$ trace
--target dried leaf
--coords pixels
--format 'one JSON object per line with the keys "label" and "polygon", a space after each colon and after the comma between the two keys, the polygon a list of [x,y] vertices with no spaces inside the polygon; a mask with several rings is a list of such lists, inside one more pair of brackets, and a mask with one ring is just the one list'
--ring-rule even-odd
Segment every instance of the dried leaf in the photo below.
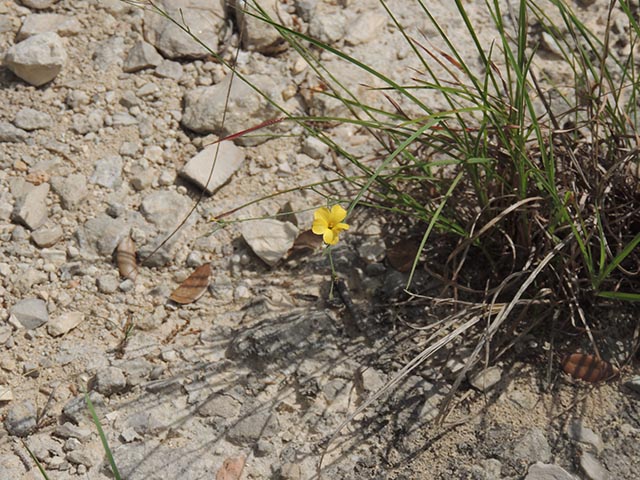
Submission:
{"label": "dried leaf", "polygon": [[562,361],[562,367],[564,372],[575,378],[594,383],[610,379],[618,374],[618,370],[608,362],[604,361],[593,355],[578,353],[573,353],[565,356]]}
{"label": "dried leaf", "polygon": [[406,272],[410,270],[412,266],[420,245],[419,241],[415,239],[403,239],[387,250],[387,258],[391,267],[400,272]]}
{"label": "dried leaf", "polygon": [[211,263],[207,263],[197,268],[186,280],[184,280],[181,284],[170,296],[170,300],[180,304],[188,304],[197,301],[206,291],[209,283],[211,272]]}
{"label": "dried leaf", "polygon": [[224,462],[222,466],[218,471],[216,475],[216,480],[240,480],[246,459],[247,458],[243,456],[237,457],[227,458]]}
{"label": "dried leaf", "polygon": [[308,254],[314,251],[322,246],[322,237],[313,233],[311,230],[305,230],[299,234],[288,253],[289,256],[294,255],[299,255]]}
{"label": "dried leaf", "polygon": [[119,244],[117,248],[116,259],[119,272],[122,277],[130,279],[134,282],[137,277],[136,253],[135,244],[131,238],[127,235]]}

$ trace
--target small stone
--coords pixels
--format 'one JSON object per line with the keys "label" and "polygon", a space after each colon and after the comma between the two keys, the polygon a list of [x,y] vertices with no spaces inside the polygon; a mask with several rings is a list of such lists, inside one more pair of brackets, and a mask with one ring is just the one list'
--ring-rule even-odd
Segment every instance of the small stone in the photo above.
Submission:
{"label": "small stone", "polygon": [[478,390],[485,392],[489,390],[501,380],[502,374],[502,369],[497,366],[493,366],[488,368],[481,371],[470,378],[469,381],[472,386]]}
{"label": "small stone", "polygon": [[156,176],[156,171],[153,169],[151,169],[147,166],[140,164],[135,164],[131,169],[130,185],[137,191],[141,191],[149,188],[152,184]]}
{"label": "small stone", "polygon": [[62,40],[56,33],[47,32],[32,36],[10,48],[5,55],[5,65],[16,75],[31,85],[40,86],[54,79],[60,72],[67,62],[67,55]]}
{"label": "small stone", "polygon": [[267,439],[275,434],[278,430],[279,424],[277,416],[274,412],[264,411],[259,411],[251,415],[247,416],[241,419],[232,426],[227,433],[227,439],[231,442],[237,445],[246,445],[253,444],[259,439]]}
{"label": "small stone", "polygon": [[291,463],[287,462],[282,465],[280,469],[280,479],[285,480],[300,480],[302,477],[302,473],[300,465],[295,463]]}
{"label": "small stone", "polygon": [[56,224],[46,224],[32,232],[31,237],[34,243],[41,248],[47,248],[52,246],[59,242],[63,238],[64,234],[62,228]]}
{"label": "small stone", "polygon": [[108,397],[115,393],[123,391],[126,388],[127,384],[126,378],[123,371],[119,368],[115,367],[107,367],[97,372],[92,383],[93,388],[100,393]]}
{"label": "small stone", "polygon": [[152,44],[167,58],[173,59],[182,58],[201,58],[210,54],[202,45],[206,45],[210,50],[217,51],[219,42],[219,37],[226,26],[226,19],[224,2],[199,2],[192,0],[187,0],[177,3],[172,0],[161,0],[157,2],[157,6],[165,11],[171,19],[180,19],[180,23],[188,25],[191,32],[198,37],[199,43],[194,40],[177,25],[160,15],[145,16],[144,31],[145,39]]}
{"label": "small stone", "polygon": [[624,385],[628,388],[638,393],[640,393],[640,376],[636,376],[625,382]]}
{"label": "small stone", "polygon": [[93,109],[87,113],[89,114],[74,114],[72,118],[72,129],[77,133],[81,135],[85,135],[92,132],[97,132],[104,126],[105,112],[100,109]]}
{"label": "small stone", "polygon": [[29,131],[48,128],[52,126],[52,117],[47,113],[30,108],[23,108],[18,111],[14,119],[14,124],[15,126],[24,130]]}
{"label": "small stone", "polygon": [[155,225],[162,230],[168,230],[172,229],[183,220],[191,207],[191,200],[186,196],[174,191],[158,191],[148,195],[141,201],[140,211],[147,220]]}
{"label": "small stone", "polygon": [[308,137],[304,139],[302,146],[302,152],[310,157],[314,159],[321,159],[325,157],[328,153],[329,149],[328,145],[323,142],[319,139],[315,137]]}
{"label": "small stone", "polygon": [[103,71],[122,65],[124,54],[124,39],[119,36],[115,35],[103,41],[102,41],[97,44],[93,54],[93,60],[95,65],[98,70]]}
{"label": "small stone", "polygon": [[118,155],[111,156],[100,159],[95,163],[95,169],[93,174],[90,179],[91,182],[104,187],[113,189],[119,185],[121,181],[121,176],[123,165],[122,157]]}
{"label": "small stone", "polygon": [[55,428],[54,435],[64,439],[75,438],[83,442],[87,441],[91,436],[92,433],[91,430],[74,425],[68,422],[65,422]]}
{"label": "small stone", "polygon": [[545,464],[541,462],[537,462],[530,466],[527,475],[524,480],[576,480],[576,477],[575,477],[559,466],[551,464]]}
{"label": "small stone", "polygon": [[138,124],[138,120],[133,116],[128,113],[124,112],[115,112],[112,117],[112,125],[117,127],[118,126],[127,126],[134,125]]}
{"label": "small stone", "polygon": [[51,180],[51,184],[54,191],[60,198],[62,207],[68,210],[75,210],[80,204],[89,194],[87,187],[87,178],[81,174],[73,174],[66,177],[53,177]]}
{"label": "small stone", "polygon": [[157,66],[161,63],[163,59],[162,57],[151,44],[143,41],[137,41],[128,53],[128,54],[123,66],[123,71],[129,73],[138,71],[143,69]]}
{"label": "small stone", "polygon": [[66,312],[52,319],[47,326],[48,334],[54,337],[64,335],[84,321],[85,315],[81,312]]}
{"label": "small stone", "polygon": [[172,79],[176,81],[180,80],[183,74],[184,70],[180,63],[165,59],[157,66],[155,70],[155,74],[159,77]]}
{"label": "small stone", "polygon": [[32,230],[34,230],[44,224],[47,219],[48,211],[46,200],[50,187],[48,183],[44,183],[30,188],[16,199],[12,215],[12,220],[23,225]]}
{"label": "small stone", "polygon": [[0,385],[0,403],[13,401],[12,400],[14,399],[13,393],[10,387],[6,385]]}
{"label": "small stone", "polygon": [[107,294],[112,294],[117,290],[120,283],[119,279],[113,275],[106,275],[100,276],[97,280],[97,285],[99,292]]}
{"label": "small stone", "polygon": [[594,449],[595,453],[599,453],[605,448],[602,439],[592,430],[584,426],[582,420],[576,419],[571,422],[568,426],[567,432],[569,437],[573,440],[590,446]]}
{"label": "small stone", "polygon": [[[257,11],[249,13],[245,12],[246,8],[244,2],[238,1],[233,2],[236,16],[236,22],[239,27],[243,48],[250,51],[256,51],[268,55],[270,55],[284,51],[288,48],[288,43],[278,31],[270,24],[262,19],[262,13]],[[261,3],[260,7],[265,13],[268,18],[277,18],[286,25],[289,20],[286,11],[278,8],[278,0],[268,0]]]}
{"label": "small stone", "polygon": [[358,253],[363,260],[369,264],[378,263],[382,262],[386,256],[387,250],[386,246],[382,238],[371,238],[364,241],[358,248]]}
{"label": "small stone", "polygon": [[358,15],[355,22],[348,28],[345,40],[346,44],[354,46],[370,42],[376,38],[384,29],[387,17],[379,13],[370,11],[363,14]]}
{"label": "small stone", "polygon": [[[235,146],[234,142],[224,141],[218,144],[214,144],[207,147],[195,156],[191,158],[180,173],[184,177],[193,182],[200,187],[205,189],[207,193],[211,195],[227,182],[230,178],[240,167],[244,161],[245,155],[243,150]],[[207,184],[210,174],[211,176],[209,183]],[[211,172],[212,167],[214,167],[213,174]],[[216,160],[216,152],[218,153]]]}
{"label": "small stone", "polygon": [[96,463],[92,456],[80,450],[73,450],[67,454],[66,459],[71,463],[75,465],[82,465],[88,468],[92,467]]}
{"label": "small stone", "polygon": [[75,17],[62,15],[53,13],[41,13],[28,15],[24,21],[16,37],[17,42],[35,35],[47,32],[54,32],[62,36],[74,35],[81,32],[82,28],[81,24]]}
{"label": "small stone", "polygon": [[613,478],[607,470],[593,454],[589,452],[584,452],[580,457],[580,466],[587,479],[592,480],[612,480]]}
{"label": "small stone", "polygon": [[244,239],[256,255],[270,266],[275,266],[285,256],[292,246],[298,234],[298,230],[291,222],[283,222],[273,219],[265,219],[242,223],[242,235]]}
{"label": "small stone", "polygon": [[[75,397],[66,404],[63,408],[63,414],[77,425],[81,423],[84,420],[90,420],[90,414],[87,408],[84,393]],[[89,397],[99,417],[102,409],[104,408],[105,404],[103,396],[96,391],[89,392]]]}
{"label": "small stone", "polygon": [[8,412],[4,422],[5,428],[10,435],[21,437],[25,437],[32,433],[36,428],[37,424],[36,413],[36,409],[32,402],[28,401],[24,401],[13,406]]}
{"label": "small stone", "polygon": [[49,318],[46,304],[43,300],[34,298],[29,298],[17,302],[10,310],[11,315],[15,317],[20,324],[25,328],[30,330],[35,329],[43,325],[49,321]]}
{"label": "small stone", "polygon": [[543,431],[537,428],[533,428],[522,436],[518,441],[514,442],[512,456],[517,460],[522,462],[531,463],[534,461],[549,462],[552,457],[551,448]]}
{"label": "small stone", "polygon": [[12,124],[7,122],[0,122],[0,142],[24,143],[28,137],[28,133],[25,131],[16,127]]}
{"label": "small stone", "polygon": [[21,0],[21,3],[27,7],[35,9],[46,9],[52,7],[59,0]]}

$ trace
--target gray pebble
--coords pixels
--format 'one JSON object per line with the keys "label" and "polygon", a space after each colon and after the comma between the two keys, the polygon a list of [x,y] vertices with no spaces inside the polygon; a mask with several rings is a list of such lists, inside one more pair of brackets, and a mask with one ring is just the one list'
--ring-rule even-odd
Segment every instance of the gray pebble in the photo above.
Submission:
{"label": "gray pebble", "polygon": [[35,9],[44,9],[49,8],[55,4],[59,0],[21,0],[21,3],[27,7]]}
{"label": "gray pebble", "polygon": [[97,372],[93,380],[92,386],[97,391],[105,396],[109,396],[122,391],[126,388],[127,382],[124,373],[120,368],[114,367],[107,367]]}
{"label": "gray pebble", "polygon": [[81,174],[72,174],[67,177],[56,176],[51,179],[51,184],[54,191],[60,198],[62,207],[68,210],[75,210],[80,204],[89,194],[87,187],[87,178]]}
{"label": "gray pebble", "polygon": [[81,450],[73,450],[66,455],[66,459],[71,463],[75,465],[83,465],[88,468],[93,466],[95,462],[91,455]]}
{"label": "gray pebble", "polygon": [[253,444],[259,439],[267,439],[272,436],[278,431],[279,423],[275,412],[265,411],[259,411],[242,419],[233,425],[227,433],[227,439],[231,442],[237,445],[246,445]]}
{"label": "gray pebble", "polygon": [[22,437],[27,436],[35,430],[36,426],[36,409],[34,405],[31,401],[26,401],[19,403],[10,408],[5,419],[4,424],[7,431],[11,435]]}
{"label": "gray pebble", "polygon": [[67,62],[67,55],[62,40],[56,33],[48,32],[32,36],[21,42],[9,48],[5,56],[4,63],[16,75],[31,85],[40,86],[54,79],[60,72]]}
{"label": "gray pebble", "polygon": [[302,146],[302,152],[310,157],[314,159],[321,159],[325,157],[329,151],[329,147],[322,141],[315,137],[308,137],[304,139]]}
{"label": "gray pebble", "polygon": [[592,480],[613,480],[613,478],[606,469],[594,455],[589,452],[584,452],[580,457],[580,466],[587,479]]}
{"label": "gray pebble", "polygon": [[575,477],[559,466],[551,464],[545,464],[541,462],[537,462],[530,466],[527,475],[524,480],[576,480],[576,477]]}
{"label": "gray pebble", "polygon": [[[225,141],[218,144],[211,145],[206,148],[190,159],[180,173],[184,177],[200,187],[205,189],[208,194],[213,194],[221,187],[228,182],[231,177],[243,164],[245,157],[244,151],[236,146],[232,141]],[[218,155],[216,159],[216,151]]]}
{"label": "gray pebble", "polygon": [[107,39],[98,43],[93,54],[93,60],[95,65],[98,70],[104,71],[119,65],[122,65],[123,61],[125,47],[123,38],[115,35]]}
{"label": "gray pebble", "polygon": [[[84,395],[81,394],[75,397],[66,404],[63,408],[63,414],[76,424],[80,424],[82,421],[90,419],[90,413],[86,404]],[[104,408],[105,404],[103,396],[97,392],[91,391],[89,394],[90,399],[99,417],[102,408]]]}
{"label": "gray pebble", "polygon": [[102,158],[96,161],[93,175],[89,178],[91,182],[106,188],[114,189],[116,187],[121,183],[121,177],[123,165],[122,157],[118,155],[114,155]]}
{"label": "gray pebble", "polygon": [[82,28],[81,24],[75,17],[51,13],[29,14],[25,19],[16,38],[17,42],[37,34],[48,32],[54,32],[62,36],[73,35],[79,33]]}
{"label": "gray pebble", "polygon": [[157,66],[155,70],[155,74],[159,77],[164,78],[169,78],[179,82],[183,74],[183,68],[180,63],[165,59]]}
{"label": "gray pebble", "polygon": [[129,73],[138,71],[147,68],[154,67],[160,64],[164,58],[157,52],[153,46],[146,42],[142,41],[137,41],[129,51],[123,65],[123,71]]}
{"label": "gray pebble", "polygon": [[32,232],[31,237],[34,243],[41,248],[47,248],[52,246],[59,242],[64,236],[62,228],[56,224],[45,224]]}
{"label": "gray pebble", "polygon": [[23,108],[16,113],[14,120],[14,125],[17,127],[27,131],[50,128],[53,122],[51,116],[47,113],[30,108]]}
{"label": "gray pebble", "polygon": [[28,133],[21,129],[16,127],[12,124],[7,122],[0,122],[0,142],[24,143],[28,137]]}
{"label": "gray pebble", "polygon": [[35,329],[43,325],[48,322],[49,318],[46,304],[42,299],[31,298],[18,301],[10,310],[11,314],[19,321],[22,326],[28,329]]}
{"label": "gray pebble", "polygon": [[81,442],[85,442],[91,437],[92,433],[90,429],[85,428],[74,425],[68,422],[66,422],[55,427],[54,435],[61,438],[66,439],[73,438],[77,439]]}
{"label": "gray pebble", "polygon": [[97,280],[97,285],[98,289],[101,293],[110,294],[114,293],[118,288],[120,281],[116,276],[112,275],[101,275]]}
{"label": "gray pebble", "polygon": [[489,390],[501,380],[502,374],[502,369],[497,366],[491,366],[490,368],[484,369],[471,377],[469,379],[470,384],[475,388],[483,392],[485,392]]}
{"label": "gray pebble", "polygon": [[52,337],[57,337],[65,334],[83,322],[85,318],[85,314],[81,312],[75,312],[65,312],[50,320],[47,326],[47,331]]}
{"label": "gray pebble", "polygon": [[589,428],[585,427],[582,421],[578,419],[574,419],[568,426],[567,431],[569,438],[577,442],[588,445],[597,453],[601,452],[603,450],[604,446],[602,439],[594,431]]}
{"label": "gray pebble", "polygon": [[21,224],[32,230],[36,229],[45,223],[48,215],[48,210],[46,200],[50,187],[48,183],[43,183],[28,189],[24,194],[19,196],[16,200],[12,214],[12,220]]}

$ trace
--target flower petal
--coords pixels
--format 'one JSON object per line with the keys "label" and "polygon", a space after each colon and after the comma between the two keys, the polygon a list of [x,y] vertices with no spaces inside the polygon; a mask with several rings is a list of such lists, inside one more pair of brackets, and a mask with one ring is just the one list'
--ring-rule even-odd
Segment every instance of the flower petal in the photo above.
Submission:
{"label": "flower petal", "polygon": [[338,241],[338,235],[334,234],[334,233],[331,229],[327,229],[324,233],[323,236],[323,240],[326,244],[331,245],[335,245]]}
{"label": "flower petal", "polygon": [[349,225],[345,223],[339,223],[335,225],[332,229],[336,234],[343,230],[347,230],[349,229]]}
{"label": "flower petal", "polygon": [[330,219],[331,214],[328,208],[324,207],[319,207],[314,213],[314,220],[324,219],[323,220],[328,223]]}
{"label": "flower petal", "polygon": [[314,234],[321,235],[325,233],[329,228],[328,222],[324,219],[322,218],[318,218],[316,219],[315,219],[312,225],[312,230]]}
{"label": "flower petal", "polygon": [[336,204],[331,208],[330,217],[329,223],[337,224],[343,221],[347,214],[346,210],[338,204]]}

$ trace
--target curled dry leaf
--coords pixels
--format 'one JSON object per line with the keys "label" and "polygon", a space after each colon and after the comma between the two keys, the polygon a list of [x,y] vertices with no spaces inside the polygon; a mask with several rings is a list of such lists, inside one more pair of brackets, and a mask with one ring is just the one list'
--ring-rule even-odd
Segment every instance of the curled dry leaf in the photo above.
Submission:
{"label": "curled dry leaf", "polygon": [[299,234],[288,253],[288,258],[295,257],[299,257],[310,254],[322,246],[322,237],[313,233],[311,230],[305,230]]}
{"label": "curled dry leaf", "polygon": [[604,361],[593,355],[579,353],[575,353],[564,356],[561,364],[564,372],[575,378],[594,383],[607,380],[612,378],[618,374],[618,370],[608,362]]}
{"label": "curled dry leaf", "polygon": [[207,263],[197,268],[186,280],[184,280],[181,284],[170,296],[170,300],[180,304],[188,304],[197,301],[206,291],[208,287],[211,273],[211,263]]}
{"label": "curled dry leaf", "polygon": [[131,238],[127,235],[119,244],[117,248],[116,259],[119,272],[123,278],[127,278],[133,281],[137,278],[137,274],[136,253],[135,244]]}
{"label": "curled dry leaf", "polygon": [[420,242],[415,239],[403,239],[398,242],[388,249],[386,255],[391,267],[400,272],[408,272],[412,266],[420,246]]}
{"label": "curled dry leaf", "polygon": [[224,462],[222,466],[218,471],[216,475],[216,480],[239,480],[241,476],[244,466],[246,459],[243,455],[239,457],[235,457],[227,458]]}

